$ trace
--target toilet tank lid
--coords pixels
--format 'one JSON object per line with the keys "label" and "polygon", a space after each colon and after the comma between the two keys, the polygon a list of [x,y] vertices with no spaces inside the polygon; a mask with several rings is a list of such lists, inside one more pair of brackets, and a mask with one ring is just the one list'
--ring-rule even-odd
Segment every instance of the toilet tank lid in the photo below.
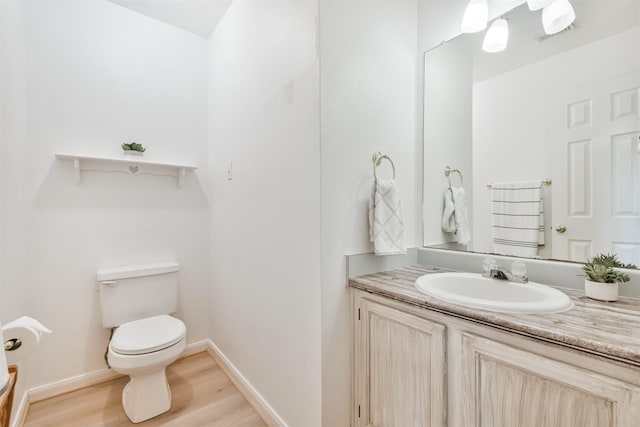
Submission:
{"label": "toilet tank lid", "polygon": [[167,262],[128,266],[112,268],[100,269],[97,272],[97,279],[99,282],[122,279],[149,276],[168,273],[177,272],[179,269],[179,264],[173,261]]}

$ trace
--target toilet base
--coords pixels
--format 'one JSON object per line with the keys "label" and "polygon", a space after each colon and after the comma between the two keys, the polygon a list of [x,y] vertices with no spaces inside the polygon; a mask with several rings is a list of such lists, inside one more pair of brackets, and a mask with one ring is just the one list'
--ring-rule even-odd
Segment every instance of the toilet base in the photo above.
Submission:
{"label": "toilet base", "polygon": [[129,419],[134,423],[138,423],[152,418],[168,411],[171,407],[172,394],[166,376],[166,369],[162,369],[132,376],[129,382],[125,387],[122,394],[122,402],[124,410]]}

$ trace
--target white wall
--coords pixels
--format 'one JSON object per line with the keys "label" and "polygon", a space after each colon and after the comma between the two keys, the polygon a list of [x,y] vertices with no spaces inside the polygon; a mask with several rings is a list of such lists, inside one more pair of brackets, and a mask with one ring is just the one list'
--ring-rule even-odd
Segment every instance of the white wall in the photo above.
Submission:
{"label": "white wall", "polygon": [[[212,274],[211,339],[289,426],[319,426],[321,421],[320,342],[320,157],[318,94],[318,61],[316,29],[318,6],[316,1],[279,0],[269,1],[235,0],[209,40],[209,111],[211,166],[211,270]],[[233,180],[227,181],[227,162],[233,162]]]}
{"label": "white wall", "polygon": [[[31,1],[12,4],[14,17],[24,13],[24,32],[10,27],[10,51],[3,49],[2,75],[12,79],[3,83],[1,127],[11,132],[3,133],[2,158],[3,163],[2,212],[3,253],[14,254],[3,260],[2,322],[23,314],[36,317],[55,332],[42,340],[39,352],[22,363],[20,384],[22,388],[40,385],[106,367],[103,358],[109,331],[101,327],[95,274],[98,267],[176,259],[181,265],[181,302],[177,316],[185,320],[190,343],[208,337],[207,309],[208,203],[200,182],[207,182],[206,100],[206,43],[203,39],[104,1]],[[71,163],[54,160],[53,152],[62,151],[120,155],[119,144],[133,139],[148,146],[146,158],[195,162],[200,168],[197,175],[188,175],[181,192],[173,178],[85,172],[80,185],[74,183]],[[4,297],[24,301],[17,311]]]}
{"label": "white wall", "polygon": [[[465,9],[469,0],[428,0],[418,2],[418,21],[419,25],[418,42],[418,53],[421,55],[425,52],[439,45],[444,41],[449,40],[460,34],[460,26]],[[422,68],[423,64],[418,64]]]}
{"label": "white wall", "polygon": [[[320,10],[322,153],[322,354],[323,380],[323,426],[344,426],[349,424],[350,392],[350,309],[345,277],[345,254],[368,252],[372,250],[368,237],[368,202],[372,181],[372,155],[376,150],[388,154],[394,162],[397,174],[396,181],[402,197],[408,246],[414,246],[420,242],[421,142],[417,135],[417,104],[420,98],[417,88],[417,2],[400,0],[352,1],[321,1]],[[389,174],[389,169],[381,166],[380,175]]]}
{"label": "white wall", "polygon": [[22,192],[12,190],[16,184],[24,181],[26,174],[23,160],[26,154],[26,93],[23,8],[19,0],[0,1],[0,69],[0,296],[0,321],[5,322],[20,316],[25,309],[26,295],[24,291],[23,278],[26,273],[27,250],[25,237],[27,228],[27,210],[23,202]]}

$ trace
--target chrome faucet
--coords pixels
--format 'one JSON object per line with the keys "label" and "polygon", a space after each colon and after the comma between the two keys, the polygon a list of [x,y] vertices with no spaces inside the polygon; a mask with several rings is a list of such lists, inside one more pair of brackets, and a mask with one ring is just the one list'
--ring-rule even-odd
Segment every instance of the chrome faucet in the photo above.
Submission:
{"label": "chrome faucet", "polygon": [[528,278],[526,275],[526,267],[523,262],[517,260],[512,263],[511,271],[502,267],[498,267],[494,260],[492,258],[485,260],[485,267],[482,276],[499,280],[504,280],[519,283],[528,283]]}
{"label": "chrome faucet", "polygon": [[504,280],[519,283],[528,283],[528,276],[521,276],[515,275],[510,272],[506,269],[499,267],[495,269],[491,269],[488,273],[483,273],[483,277],[493,278],[499,280]]}

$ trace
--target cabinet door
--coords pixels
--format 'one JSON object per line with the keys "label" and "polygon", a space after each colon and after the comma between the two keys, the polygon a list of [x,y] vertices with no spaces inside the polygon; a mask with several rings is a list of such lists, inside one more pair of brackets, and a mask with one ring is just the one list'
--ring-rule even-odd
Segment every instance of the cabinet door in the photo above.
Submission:
{"label": "cabinet door", "polygon": [[521,427],[557,426],[562,427],[594,427],[617,426],[624,427],[638,425],[640,414],[640,390],[637,386],[563,362],[552,359],[467,333],[463,333],[461,358],[462,382],[461,405],[464,426]]}
{"label": "cabinet door", "polygon": [[411,427],[444,426],[445,422],[445,326],[363,298],[356,300],[355,341],[355,405],[354,424],[358,426],[393,427]]}

